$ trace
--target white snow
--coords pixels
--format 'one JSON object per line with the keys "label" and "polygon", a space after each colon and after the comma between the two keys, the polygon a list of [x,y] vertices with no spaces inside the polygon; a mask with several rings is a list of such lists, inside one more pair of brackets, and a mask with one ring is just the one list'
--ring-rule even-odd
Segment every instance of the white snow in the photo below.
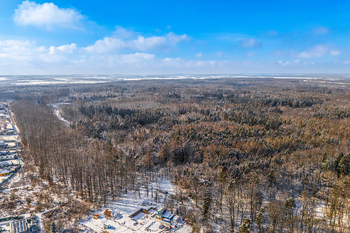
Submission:
{"label": "white snow", "polygon": [[[94,212],[90,218],[80,223],[99,233],[104,230],[110,233],[135,232],[155,232],[153,233],[163,232],[165,228],[160,229],[160,225],[169,226],[169,224],[162,221],[151,216],[155,215],[153,210],[149,212],[151,214],[139,213],[132,220],[129,216],[142,208],[146,210],[150,209],[151,207],[156,208],[159,210],[163,207],[164,194],[158,194],[159,199],[157,203],[151,196],[151,191],[147,198],[146,190],[142,188],[140,191],[140,199],[138,193],[130,193],[122,195],[118,200],[108,203],[106,207],[100,210]],[[169,180],[162,180],[159,184],[152,183],[153,190],[156,190],[156,187],[169,192],[169,194],[174,194],[173,187]],[[103,212],[107,209],[115,213],[116,213],[113,219],[107,219]],[[185,226],[175,231],[175,232],[188,233],[192,231],[190,226],[185,225]],[[99,215],[99,219],[93,219],[95,214]],[[110,229],[104,229],[104,225],[110,226]],[[175,230],[173,225],[171,230]]]}
{"label": "white snow", "polygon": [[58,109],[54,109],[54,113],[59,120],[62,121],[68,128],[70,126],[70,122],[63,118],[60,113]]}
{"label": "white snow", "polygon": [[131,218],[136,221],[139,220],[147,214],[141,212],[142,213],[137,214],[135,217]]}

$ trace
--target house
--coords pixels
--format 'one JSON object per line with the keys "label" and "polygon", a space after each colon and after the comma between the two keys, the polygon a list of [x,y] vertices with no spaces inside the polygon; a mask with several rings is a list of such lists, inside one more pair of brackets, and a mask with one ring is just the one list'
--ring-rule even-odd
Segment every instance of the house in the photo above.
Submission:
{"label": "house", "polygon": [[37,216],[33,214],[30,214],[32,215],[28,218],[27,219],[27,232],[31,232],[33,233],[38,232],[37,221]]}
{"label": "house", "polygon": [[18,216],[1,218],[0,220],[2,227],[0,227],[0,232],[9,233],[35,233],[39,232],[38,225],[37,216],[33,214],[31,214],[31,216],[26,218],[22,216]]}
{"label": "house", "polygon": [[1,162],[0,164],[0,168],[1,166],[2,168],[10,166],[11,165],[7,162]]}
{"label": "house", "polygon": [[175,226],[175,228],[181,228],[184,223],[184,222],[180,216],[176,215],[173,219],[173,222]]}
{"label": "house", "polygon": [[10,123],[6,123],[8,124],[1,124],[1,131],[7,134],[13,134],[14,130],[13,125]]}
{"label": "house", "polygon": [[22,233],[27,232],[27,227],[26,220],[23,219],[21,220],[12,221],[11,223],[10,230],[10,233]]}
{"label": "house", "polygon": [[167,211],[166,208],[162,208],[162,209],[158,211],[158,218],[166,222],[170,223],[173,219],[175,215],[170,212]]}
{"label": "house", "polygon": [[142,208],[137,211],[128,217],[130,218],[135,221],[136,221],[142,218],[146,215],[152,214],[152,213],[156,211],[156,210],[157,209],[152,207],[147,210]]}
{"label": "house", "polygon": [[4,141],[0,141],[0,148],[7,148],[8,146]]}
{"label": "house", "polygon": [[139,220],[140,219],[147,214],[148,214],[148,211],[142,208],[140,209],[128,217],[135,221]]}
{"label": "house", "polygon": [[3,176],[10,175],[10,171],[4,169],[0,169],[0,176]]}

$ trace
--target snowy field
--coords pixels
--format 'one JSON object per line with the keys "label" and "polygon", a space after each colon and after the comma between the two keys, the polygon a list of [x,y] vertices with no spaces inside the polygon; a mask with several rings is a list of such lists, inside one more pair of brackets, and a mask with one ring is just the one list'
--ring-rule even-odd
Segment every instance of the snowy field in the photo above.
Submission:
{"label": "snowy field", "polygon": [[4,77],[0,77],[0,81],[3,86],[7,86],[12,85],[21,86],[44,85],[64,85],[71,84],[91,84],[104,83],[109,82],[113,80],[113,78],[108,76],[88,75],[88,76],[83,75],[63,76],[33,76],[27,75],[29,76],[16,76]]}
{"label": "snowy field", "polygon": [[0,176],[0,183],[1,183],[11,176],[11,173],[10,175]]}
{"label": "snowy field", "polygon": [[[155,211],[150,214],[139,213],[131,219],[129,216],[142,208],[147,210],[153,207],[159,210],[163,207],[163,203],[166,195],[162,194],[161,193],[157,203],[151,196],[150,192],[147,198],[146,191],[147,190],[141,189],[140,194],[134,192],[123,195],[117,200],[114,202],[108,203],[106,207],[94,212],[89,219],[88,219],[80,223],[97,232],[106,231],[110,233],[143,232],[155,232],[153,233],[165,232],[165,227],[170,226],[164,222],[152,217],[157,212]],[[166,191],[170,194],[174,194],[173,187],[169,180],[164,180],[157,184],[158,185],[153,184],[154,190],[157,186],[161,191]],[[184,233],[188,233],[192,232],[192,228],[188,225],[184,225],[179,229],[171,229],[175,232]],[[107,209],[112,212],[113,219],[107,219],[103,212]],[[99,219],[94,219],[94,215],[99,214]],[[104,225],[109,226],[109,229],[104,229]]]}

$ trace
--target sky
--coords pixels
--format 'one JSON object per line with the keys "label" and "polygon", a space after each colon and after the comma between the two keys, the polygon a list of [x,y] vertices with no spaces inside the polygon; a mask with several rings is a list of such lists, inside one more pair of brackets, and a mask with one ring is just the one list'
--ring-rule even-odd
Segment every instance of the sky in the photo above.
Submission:
{"label": "sky", "polygon": [[0,75],[51,74],[135,74],[139,75],[156,74],[216,74],[269,73],[350,73],[350,1],[328,0],[272,0],[268,1],[248,0],[244,1],[228,0],[215,1],[209,0],[164,1],[156,0],[130,0],[126,1],[106,0],[93,1],[63,0],[46,1],[36,0],[0,0]]}

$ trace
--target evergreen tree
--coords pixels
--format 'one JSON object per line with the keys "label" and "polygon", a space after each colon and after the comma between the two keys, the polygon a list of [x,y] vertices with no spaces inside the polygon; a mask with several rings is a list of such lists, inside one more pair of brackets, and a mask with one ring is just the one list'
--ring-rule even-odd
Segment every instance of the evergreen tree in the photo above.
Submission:
{"label": "evergreen tree", "polygon": [[52,221],[51,228],[51,233],[57,233],[58,232],[57,229],[55,221]]}

